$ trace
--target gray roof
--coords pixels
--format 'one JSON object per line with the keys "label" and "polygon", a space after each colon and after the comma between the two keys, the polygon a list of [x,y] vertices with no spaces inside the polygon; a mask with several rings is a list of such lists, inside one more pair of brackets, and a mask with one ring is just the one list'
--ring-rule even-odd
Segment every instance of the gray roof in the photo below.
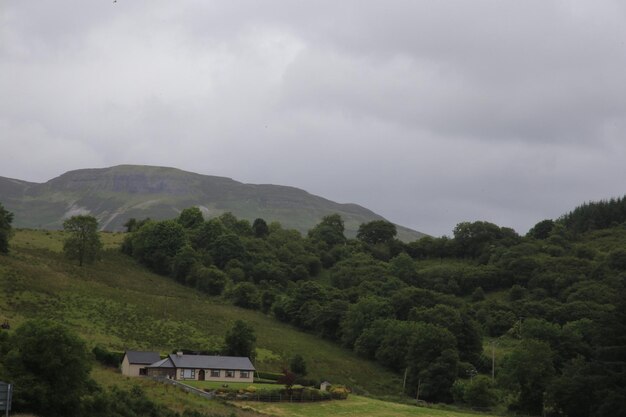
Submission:
{"label": "gray roof", "polygon": [[217,356],[199,355],[185,355],[179,356],[175,354],[170,354],[168,358],[152,363],[149,367],[176,368],[213,369],[221,369],[244,370],[254,371],[255,369],[248,357]]}
{"label": "gray roof", "polygon": [[158,352],[134,351],[126,351],[125,354],[128,358],[130,364],[151,364],[161,359]]}
{"label": "gray roof", "polygon": [[169,357],[166,358],[161,360],[160,360],[148,366],[148,367],[153,368],[157,368],[161,367],[166,368],[173,368],[174,366]]}

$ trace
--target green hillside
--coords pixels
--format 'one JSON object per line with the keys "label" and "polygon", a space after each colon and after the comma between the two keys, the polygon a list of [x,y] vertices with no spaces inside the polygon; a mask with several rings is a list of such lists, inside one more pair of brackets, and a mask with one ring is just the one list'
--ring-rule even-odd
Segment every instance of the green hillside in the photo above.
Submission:
{"label": "green hillside", "polygon": [[[361,223],[383,219],[380,215],[355,204],[341,204],[308,193],[298,188],[265,184],[246,184],[222,177],[202,175],[171,168],[127,165],[101,169],[86,169],[69,172],[42,184],[0,177],[0,200],[8,210],[15,213],[14,227],[60,229],[64,218],[72,214],[88,213],[96,217],[104,230],[121,231],[125,222],[130,218],[168,219],[177,216],[182,209],[193,206],[199,206],[207,218],[230,212],[240,218],[252,221],[256,218],[264,218],[267,222],[277,221],[287,228],[292,228],[304,233],[320,221],[323,216],[335,213],[340,214],[345,222],[347,235],[353,237]],[[412,241],[425,234],[399,226],[398,237],[405,241]]]}
{"label": "green hillside", "polygon": [[[11,254],[0,257],[0,321],[8,320],[14,329],[29,319],[44,318],[64,323],[86,341],[89,348],[98,345],[112,350],[137,349],[155,349],[164,354],[178,348],[209,349],[219,345],[225,332],[236,319],[243,319],[254,326],[258,339],[256,367],[261,370],[280,370],[295,353],[301,353],[307,360],[310,377],[351,385],[356,392],[397,398],[402,389],[400,377],[374,363],[359,358],[350,351],[276,321],[257,312],[238,308],[175,283],[171,279],[150,273],[130,258],[118,252],[123,233],[101,233],[105,250],[101,261],[81,268],[70,263],[61,255],[63,231],[17,230],[11,241]],[[331,404],[307,404],[301,407],[289,404],[266,405],[257,403],[229,404],[205,400],[150,380],[128,378],[111,369],[95,366],[91,375],[101,386],[128,389],[138,386],[154,401],[175,411],[192,410],[213,415],[246,417],[303,415],[307,416],[346,415],[375,416],[386,415],[436,417],[441,416],[462,417],[470,414],[384,402],[353,394],[348,401],[335,401]]]}
{"label": "green hillside", "polygon": [[49,318],[66,324],[72,328],[92,346],[98,344],[113,350],[136,349],[155,349],[164,354],[178,348],[209,349],[219,346],[227,329],[238,319],[245,320],[255,328],[258,339],[258,360],[256,365],[259,370],[280,370],[296,352],[302,354],[309,364],[310,376],[350,385],[361,391],[379,395],[396,394],[401,391],[401,381],[397,376],[372,362],[364,360],[332,343],[299,331],[259,313],[235,307],[217,298],[212,298],[147,271],[130,258],[120,253],[117,246],[121,240],[122,234],[102,233],[106,249],[102,261],[82,268],[71,264],[61,256],[62,232],[18,231],[11,241],[11,255],[0,257],[0,320],[8,319],[13,327],[30,318]]}

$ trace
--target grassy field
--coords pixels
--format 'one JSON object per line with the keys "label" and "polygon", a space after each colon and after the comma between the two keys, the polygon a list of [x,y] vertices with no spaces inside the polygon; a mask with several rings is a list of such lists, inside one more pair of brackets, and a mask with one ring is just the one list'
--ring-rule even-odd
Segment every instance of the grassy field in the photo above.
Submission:
{"label": "grassy field", "polygon": [[240,403],[242,408],[246,410],[252,410],[279,417],[320,417],[351,416],[356,417],[365,416],[388,417],[459,417],[478,416],[473,414],[437,409],[418,407],[410,405],[387,402],[355,395],[350,395],[347,400],[337,400],[312,403],[260,403],[256,402]]}

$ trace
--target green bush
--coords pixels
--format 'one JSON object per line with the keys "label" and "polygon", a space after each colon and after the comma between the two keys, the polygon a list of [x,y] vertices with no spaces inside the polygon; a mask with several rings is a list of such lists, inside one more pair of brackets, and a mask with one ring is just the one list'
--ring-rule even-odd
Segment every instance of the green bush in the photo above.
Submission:
{"label": "green bush", "polygon": [[318,380],[309,378],[298,377],[295,381],[295,384],[301,385],[305,387],[316,387],[318,386],[320,382]]}
{"label": "green bush", "polygon": [[124,354],[123,352],[115,352],[109,351],[105,348],[99,346],[95,346],[92,350],[96,360],[105,366],[117,368],[120,366],[123,360]]}
{"label": "green bush", "polygon": [[282,373],[270,372],[257,371],[257,377],[262,379],[274,381],[279,381],[277,380],[283,376],[283,374]]}
{"label": "green bush", "polygon": [[340,385],[334,385],[330,388],[329,393],[331,398],[334,399],[347,399],[350,391],[349,391],[347,387]]}
{"label": "green bush", "polygon": [[465,386],[463,397],[466,403],[474,407],[489,407],[496,403],[497,398],[493,390],[493,383],[491,379],[484,375],[479,375],[472,379],[470,383]]}

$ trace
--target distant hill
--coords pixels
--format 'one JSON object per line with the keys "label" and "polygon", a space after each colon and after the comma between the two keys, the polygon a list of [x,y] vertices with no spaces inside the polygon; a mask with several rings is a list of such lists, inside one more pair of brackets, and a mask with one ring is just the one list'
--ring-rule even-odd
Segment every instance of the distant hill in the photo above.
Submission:
{"label": "distant hill", "polygon": [[[121,165],[102,169],[86,169],[71,171],[42,184],[0,177],[0,202],[15,214],[14,226],[20,228],[60,229],[64,219],[72,215],[89,213],[98,219],[103,230],[116,231],[123,230],[123,224],[130,218],[144,218],[163,219],[176,217],[182,209],[193,206],[199,206],[207,218],[230,212],[238,217],[252,221],[260,217],[268,222],[279,221],[284,227],[296,229],[304,233],[320,221],[324,215],[339,213],[345,221],[346,233],[349,237],[354,237],[361,223],[383,219],[383,217],[359,205],[337,203],[293,187],[264,184],[245,184],[229,178],[197,174],[173,168],[148,166]],[[412,241],[426,235],[398,225],[398,237],[405,241]]]}

